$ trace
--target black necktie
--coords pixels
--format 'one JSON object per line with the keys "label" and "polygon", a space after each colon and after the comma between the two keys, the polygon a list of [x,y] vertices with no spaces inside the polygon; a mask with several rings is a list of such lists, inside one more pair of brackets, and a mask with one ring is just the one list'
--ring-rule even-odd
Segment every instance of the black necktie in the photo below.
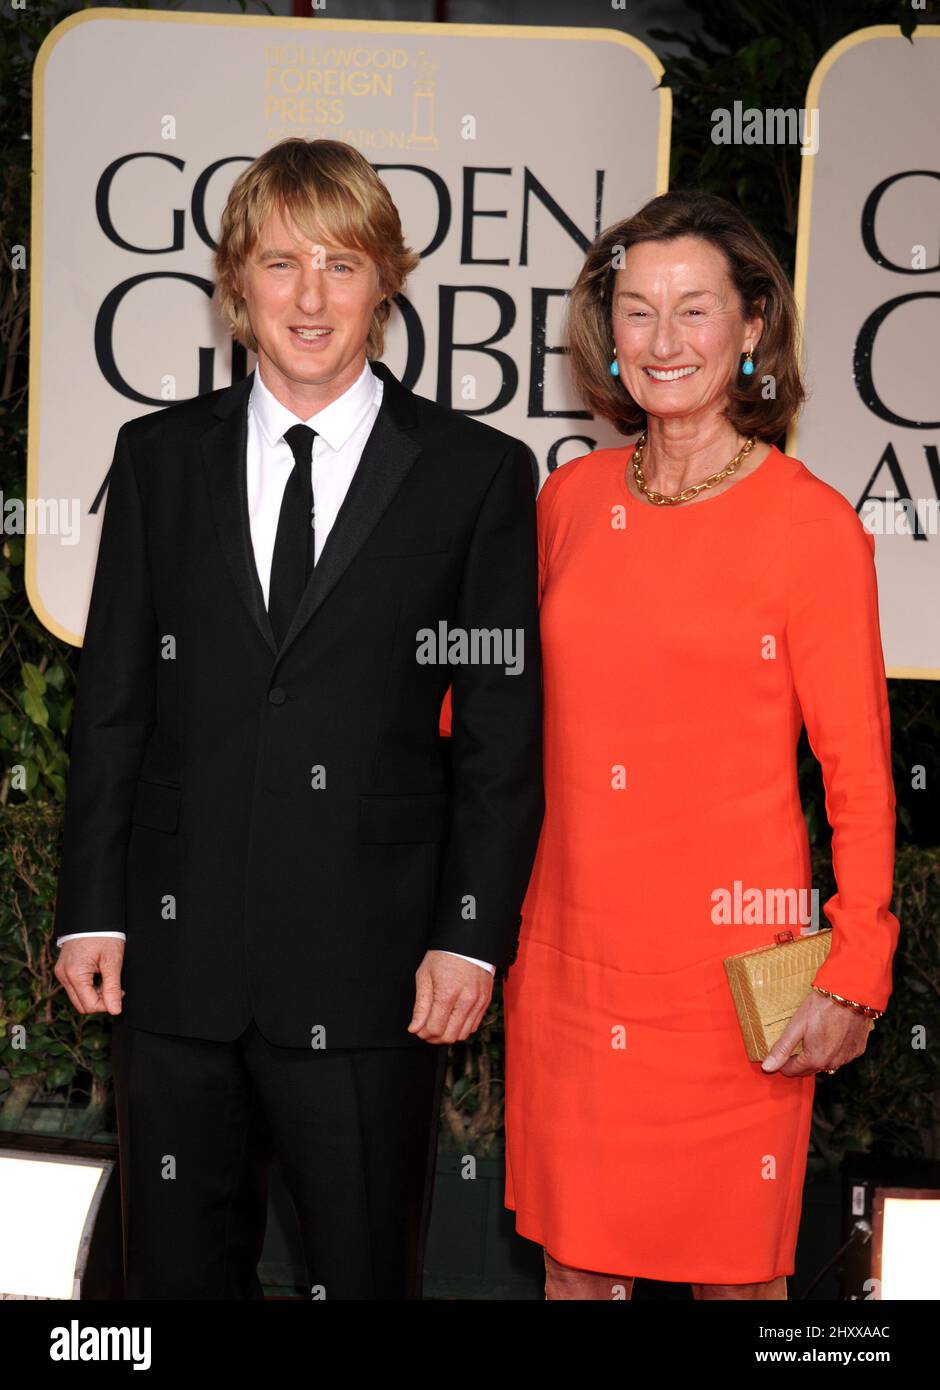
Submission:
{"label": "black necktie", "polygon": [[314,566],[315,550],[311,465],[313,442],[317,432],[306,424],[296,424],[282,435],[294,454],[295,464],[285,488],[279,515],[270,579],[268,611],[278,647],[282,644]]}

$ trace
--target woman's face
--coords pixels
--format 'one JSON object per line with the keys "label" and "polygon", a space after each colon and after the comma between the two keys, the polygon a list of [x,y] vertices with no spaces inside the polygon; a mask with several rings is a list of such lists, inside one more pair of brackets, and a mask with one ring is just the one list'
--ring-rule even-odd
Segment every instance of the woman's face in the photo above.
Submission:
{"label": "woman's face", "polygon": [[740,300],[730,278],[723,253],[701,237],[685,236],[666,242],[645,241],[630,247],[614,277],[612,308],[612,327],[622,383],[632,398],[653,417],[672,418],[713,415],[724,408],[728,387],[740,370],[740,353],[757,345],[763,320],[744,321]]}

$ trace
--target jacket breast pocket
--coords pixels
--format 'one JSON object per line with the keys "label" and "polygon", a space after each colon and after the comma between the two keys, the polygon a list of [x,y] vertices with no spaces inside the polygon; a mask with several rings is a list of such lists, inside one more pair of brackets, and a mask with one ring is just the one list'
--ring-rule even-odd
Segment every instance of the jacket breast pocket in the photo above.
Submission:
{"label": "jacket breast pocket", "polygon": [[412,795],[364,795],[359,798],[359,814],[358,837],[360,841],[388,843],[431,842],[441,840],[444,835],[449,797],[446,793],[421,793]]}
{"label": "jacket breast pocket", "polygon": [[137,783],[131,818],[132,824],[170,833],[176,832],[178,823],[181,793],[181,787],[143,780]]}

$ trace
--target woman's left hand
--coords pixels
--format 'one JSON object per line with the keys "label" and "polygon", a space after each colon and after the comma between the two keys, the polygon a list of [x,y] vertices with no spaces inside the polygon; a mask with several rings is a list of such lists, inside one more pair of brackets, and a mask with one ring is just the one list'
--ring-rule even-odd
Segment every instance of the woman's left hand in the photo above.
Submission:
{"label": "woman's left hand", "polygon": [[[778,1071],[785,1076],[799,1077],[835,1069],[852,1061],[865,1051],[871,1030],[870,1020],[832,999],[811,990],[761,1065],[766,1072]],[[790,1055],[801,1038],[804,1050],[796,1057]]]}

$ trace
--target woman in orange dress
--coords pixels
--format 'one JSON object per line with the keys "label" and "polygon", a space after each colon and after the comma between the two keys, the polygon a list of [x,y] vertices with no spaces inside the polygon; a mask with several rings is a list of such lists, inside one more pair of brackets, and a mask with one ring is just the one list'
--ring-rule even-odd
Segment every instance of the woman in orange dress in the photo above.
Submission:
{"label": "woman in orange dress", "polygon": [[[771,250],[734,206],[711,196],[670,193],[598,236],[569,300],[569,343],[575,378],[587,403],[626,433],[644,430],[636,447],[601,448],[555,469],[538,498],[546,814],[523,913],[519,952],[505,982],[507,1201],[521,1234],[544,1245],[547,1298],[629,1298],[634,1276],[691,1283],[696,1298],[786,1298],[786,1275],[793,1271],[816,1073],[833,1071],[864,1052],[872,1020],[887,1004],[899,922],[891,913],[895,806],[873,543],[847,499],[773,444],[802,404],[793,293]],[[838,891],[823,907],[833,929],[829,954],[808,994],[765,1063],[749,1062],[722,962],[732,954],[772,944],[781,929],[798,935],[811,919],[808,840],[797,785],[796,747],[803,722],[824,776]],[[773,909],[782,889],[801,906],[783,925]]]}

